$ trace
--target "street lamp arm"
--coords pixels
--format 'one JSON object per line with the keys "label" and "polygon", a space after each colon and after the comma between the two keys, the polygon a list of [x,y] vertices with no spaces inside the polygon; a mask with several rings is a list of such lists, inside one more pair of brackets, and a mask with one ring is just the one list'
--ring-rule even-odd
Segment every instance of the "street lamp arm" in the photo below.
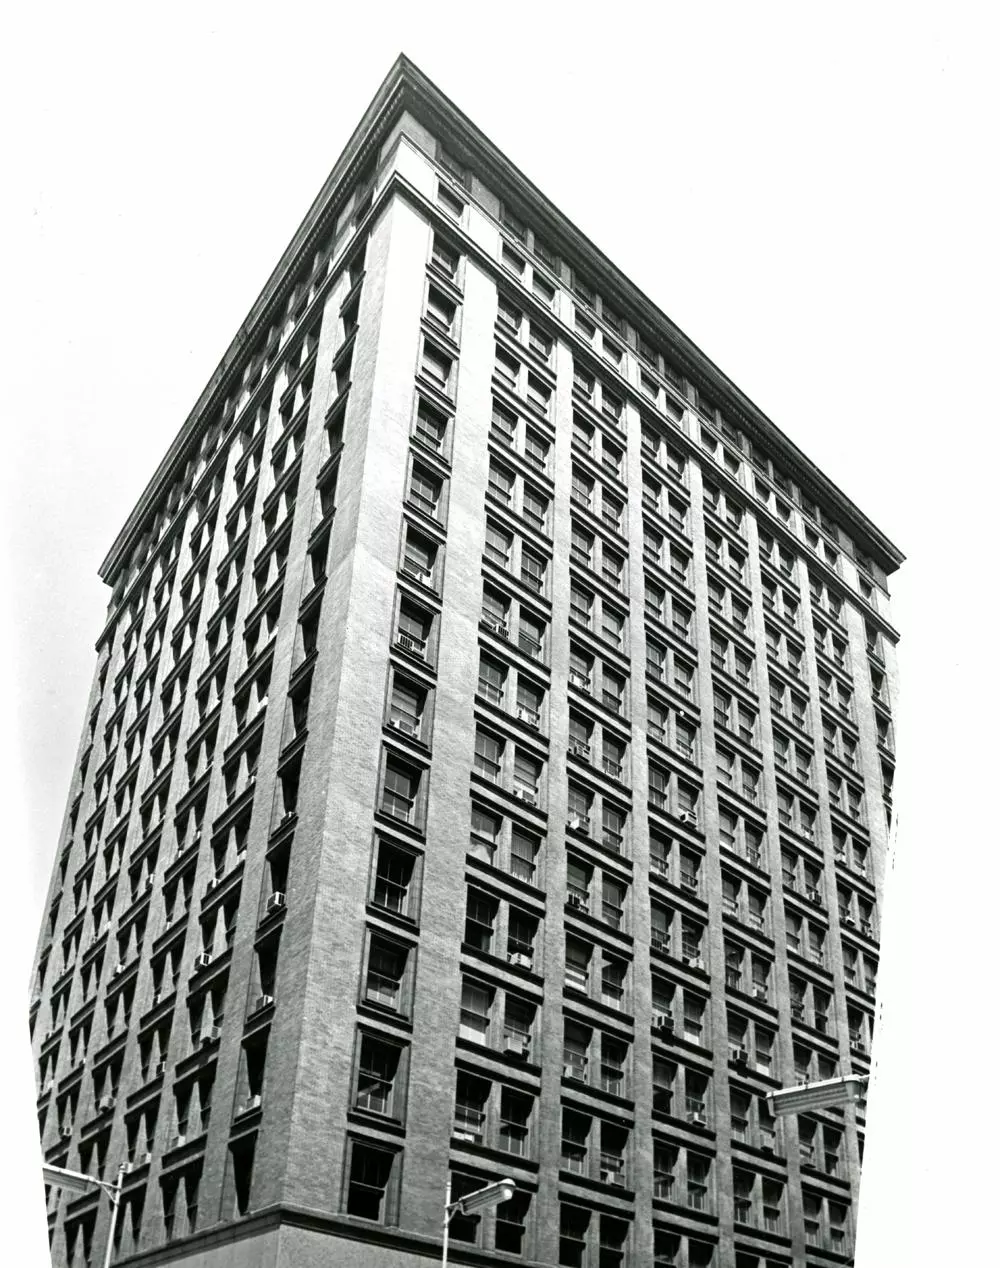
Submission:
{"label": "street lamp arm", "polygon": [[776,1090],[766,1095],[772,1113],[778,1115],[808,1112],[814,1110],[856,1103],[865,1093],[870,1076],[862,1074],[852,1074]]}
{"label": "street lamp arm", "polygon": [[463,1213],[483,1207],[497,1205],[510,1199],[515,1191],[515,1182],[508,1177],[488,1185],[446,1205],[445,1212],[446,1220],[450,1223],[451,1218],[457,1213]]}
{"label": "street lamp arm", "polygon": [[118,1181],[109,1182],[88,1174],[56,1166],[45,1164],[42,1169],[44,1181],[48,1184],[83,1193],[90,1192],[98,1188],[109,1194],[116,1192],[118,1188]]}
{"label": "street lamp arm", "polygon": [[516,1190],[515,1182],[508,1177],[492,1183],[472,1192],[452,1203],[451,1198],[451,1176],[449,1172],[446,1188],[444,1211],[442,1253],[441,1262],[442,1268],[447,1268],[448,1260],[450,1222],[456,1213],[465,1214],[472,1210],[496,1206],[511,1199]]}

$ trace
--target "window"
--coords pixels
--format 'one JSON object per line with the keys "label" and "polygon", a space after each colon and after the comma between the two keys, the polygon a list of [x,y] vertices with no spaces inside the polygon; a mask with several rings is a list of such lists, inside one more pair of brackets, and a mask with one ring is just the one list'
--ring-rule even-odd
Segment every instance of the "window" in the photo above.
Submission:
{"label": "window", "polygon": [[487,519],[486,532],[486,539],[484,552],[486,559],[504,569],[509,569],[513,539],[513,535],[502,528],[493,520]]}
{"label": "window", "polygon": [[434,580],[434,567],[437,555],[437,545],[407,524],[405,528],[405,540],[402,565],[403,572],[425,585],[432,585]]}
{"label": "window", "polygon": [[526,460],[540,470],[547,471],[550,446],[549,442],[539,433],[530,428],[525,428],[524,455]]}
{"label": "window", "polygon": [[540,531],[545,532],[549,505],[548,498],[526,482],[523,484],[522,499],[522,515],[531,525]]}
{"label": "window", "polygon": [[528,340],[529,348],[547,363],[550,360],[554,344],[552,336],[547,332],[534,323],[530,323]]}
{"label": "window", "polygon": [[465,202],[451,187],[439,181],[438,186],[438,201],[455,219],[460,220],[465,209]]}
{"label": "window", "polygon": [[489,463],[488,482],[488,491],[506,506],[510,508],[513,504],[515,481],[514,473],[508,468],[500,464],[491,458]]}
{"label": "window", "polygon": [[365,1002],[396,1012],[404,1012],[403,990],[408,958],[407,947],[379,936],[372,936],[370,941],[367,970],[363,994]]}
{"label": "window", "polygon": [[491,436],[500,439],[503,443],[513,446],[518,426],[517,415],[494,399],[492,410],[491,423]]}
{"label": "window", "polygon": [[426,690],[394,670],[393,674],[389,713],[389,725],[409,736],[420,737],[421,722],[426,700]]}
{"label": "window", "polygon": [[527,390],[526,395],[528,404],[544,416],[548,415],[552,392],[551,388],[541,379],[530,372],[527,377]]}
{"label": "window", "polygon": [[618,648],[622,648],[625,640],[626,618],[625,613],[613,608],[606,601],[602,601],[602,634],[605,640]]}
{"label": "window", "polygon": [[498,346],[495,353],[495,360],[494,371],[497,377],[512,391],[516,391],[520,375],[520,361],[503,348]]}
{"label": "window", "polygon": [[[475,741],[474,768],[476,773],[493,783],[499,783],[501,779],[502,769],[503,742],[495,735],[477,728]],[[480,684],[482,689],[484,680],[489,687],[489,680],[481,677]]]}
{"label": "window", "polygon": [[588,510],[592,509],[595,484],[594,480],[579,467],[574,467],[572,472],[571,495],[573,501]]}
{"label": "window", "polygon": [[432,615],[404,598],[400,604],[396,636],[397,646],[425,660],[432,623]]}
{"label": "window", "polygon": [[547,563],[546,559],[530,548],[523,546],[521,552],[521,581],[535,591],[540,593],[544,591]]}
{"label": "window", "polygon": [[425,314],[428,321],[446,334],[451,335],[457,311],[457,304],[436,287],[431,285],[428,289]]}
{"label": "window", "polygon": [[535,860],[539,846],[538,839],[518,829],[513,829],[511,837],[511,868],[512,874],[523,880],[533,883],[535,878],[536,868]]}
{"label": "window", "polygon": [[395,1096],[397,1075],[399,1070],[401,1051],[399,1046],[367,1033],[362,1033],[360,1037],[358,1064],[357,1089],[355,1097],[355,1108],[383,1116],[400,1118],[402,1114],[395,1112],[394,1101],[401,1098]]}
{"label": "window", "polygon": [[440,390],[446,392],[450,383],[453,365],[453,358],[427,339],[423,341],[420,370]]}
{"label": "window", "polygon": [[541,762],[523,750],[517,748],[515,752],[513,779],[515,795],[520,795],[521,799],[527,801],[531,804],[537,804],[542,768]]}
{"label": "window", "polygon": [[581,527],[577,522],[573,520],[571,532],[571,557],[573,561],[587,567],[592,567],[594,553],[594,535]]}
{"label": "window", "polygon": [[504,295],[500,294],[498,298],[498,321],[515,335],[520,333],[523,320],[523,312],[518,306]]}
{"label": "window", "polygon": [[498,901],[481,891],[470,888],[467,895],[466,919],[464,940],[465,944],[483,952],[490,953],[493,947],[494,925],[497,917]]}
{"label": "window", "polygon": [[348,1214],[383,1223],[392,1223],[394,1218],[394,1195],[391,1191],[397,1153],[357,1139],[349,1139],[348,1146],[349,1153],[346,1209]]}
{"label": "window", "polygon": [[469,978],[463,978],[461,999],[459,1037],[485,1046],[488,1042],[492,994],[490,988]]}
{"label": "window", "polygon": [[442,479],[423,466],[414,463],[411,470],[408,497],[409,502],[419,510],[432,518],[438,518],[439,507],[442,491]]}
{"label": "window", "polygon": [[416,769],[405,764],[393,757],[386,757],[381,805],[382,812],[410,824],[415,821],[416,801],[420,784],[420,777]]}

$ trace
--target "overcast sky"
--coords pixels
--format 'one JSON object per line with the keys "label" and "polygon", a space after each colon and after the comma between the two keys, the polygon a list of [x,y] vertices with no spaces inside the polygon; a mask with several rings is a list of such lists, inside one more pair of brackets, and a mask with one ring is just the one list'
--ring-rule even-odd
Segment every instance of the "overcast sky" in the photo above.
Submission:
{"label": "overcast sky", "polygon": [[[997,246],[995,39],[987,5],[538,5],[323,6],[286,4],[48,5],[23,14],[7,37],[5,219],[6,590],[8,605],[8,842],[17,907],[10,952],[15,1032],[79,736],[108,595],[95,570],[397,54],[404,50],[476,124],[730,376],[910,557],[893,584],[904,681],[898,793],[900,840],[885,913],[882,989],[891,1025],[882,1036],[879,1089],[871,1108],[859,1268],[978,1261],[979,1221],[948,1216],[961,1184],[963,1213],[994,1204],[993,1186],[974,1151],[984,1109],[970,1090],[980,1058],[957,1063],[943,1041],[991,1050],[990,987],[968,967],[990,955],[998,836],[991,801],[998,747],[982,721],[996,716],[995,676],[982,653],[995,648],[994,479]],[[31,1130],[33,1119],[29,1090],[18,1113]]]}

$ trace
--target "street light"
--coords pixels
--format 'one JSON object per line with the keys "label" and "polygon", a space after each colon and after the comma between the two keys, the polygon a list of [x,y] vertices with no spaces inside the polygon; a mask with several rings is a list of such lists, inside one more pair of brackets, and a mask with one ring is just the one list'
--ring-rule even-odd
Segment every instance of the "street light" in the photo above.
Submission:
{"label": "street light", "polygon": [[855,1103],[864,1096],[870,1076],[853,1074],[778,1090],[767,1094],[770,1111],[777,1116],[791,1114]]}
{"label": "street light", "polygon": [[511,1199],[516,1189],[515,1182],[509,1178],[502,1179],[466,1195],[455,1202],[451,1202],[451,1177],[449,1173],[446,1189],[443,1228],[443,1239],[441,1265],[446,1268],[448,1263],[449,1235],[450,1223],[455,1214],[460,1213],[464,1215],[471,1211],[496,1206]]}
{"label": "street light", "polygon": [[110,1183],[85,1173],[74,1171],[56,1166],[43,1165],[42,1170],[46,1184],[85,1194],[100,1189],[108,1194],[111,1204],[111,1216],[103,1265],[108,1268],[110,1264],[119,1208],[125,1164],[123,1162],[118,1169],[115,1183]]}

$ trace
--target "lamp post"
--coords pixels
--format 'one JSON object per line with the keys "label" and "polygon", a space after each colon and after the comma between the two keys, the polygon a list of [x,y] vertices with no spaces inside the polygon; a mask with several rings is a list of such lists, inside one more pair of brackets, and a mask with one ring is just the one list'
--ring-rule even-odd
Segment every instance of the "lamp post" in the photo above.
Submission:
{"label": "lamp post", "polygon": [[791,1114],[855,1103],[864,1096],[869,1080],[869,1075],[851,1074],[767,1093],[767,1098],[770,1110],[776,1116]]}
{"label": "lamp post", "polygon": [[454,1202],[451,1201],[451,1177],[449,1173],[446,1189],[444,1213],[442,1255],[441,1262],[442,1268],[448,1268],[449,1231],[452,1218],[458,1213],[465,1214],[473,1210],[496,1206],[511,1199],[515,1191],[515,1184],[512,1179],[506,1178],[488,1185],[465,1196]]}
{"label": "lamp post", "polygon": [[109,1268],[110,1264],[119,1208],[125,1164],[119,1165],[115,1182],[110,1183],[88,1174],[50,1165],[43,1165],[43,1178],[47,1184],[85,1194],[100,1188],[108,1194],[111,1204],[111,1215],[103,1264],[104,1268]]}

